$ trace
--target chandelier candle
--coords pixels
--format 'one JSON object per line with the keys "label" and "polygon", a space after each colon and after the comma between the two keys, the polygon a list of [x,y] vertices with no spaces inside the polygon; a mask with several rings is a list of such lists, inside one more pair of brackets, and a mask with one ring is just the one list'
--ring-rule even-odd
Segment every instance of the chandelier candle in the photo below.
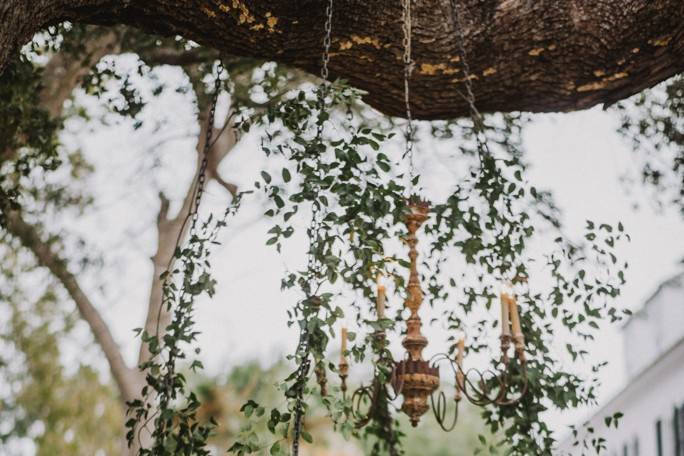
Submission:
{"label": "chandelier candle", "polygon": [[348,330],[346,327],[342,327],[341,332],[341,357],[343,358],[345,357],[345,353],[347,350]]}
{"label": "chandelier candle", "polygon": [[458,368],[456,372],[456,400],[460,402],[461,396],[461,391],[464,387],[464,378],[463,363],[465,352],[465,337],[461,337],[458,341],[457,346],[457,358],[456,360]]}
{"label": "chandelier candle", "polygon": [[522,333],[519,316],[517,301],[514,297],[506,295],[506,300],[508,301],[508,305],[511,318],[511,322],[513,331],[513,338],[522,337]]}
{"label": "chandelier candle", "polygon": [[508,297],[505,293],[500,293],[501,313],[501,324],[502,336],[510,336],[509,306]]}
{"label": "chandelier candle", "polygon": [[385,316],[386,294],[386,288],[381,282],[381,276],[379,273],[377,280],[377,292],[376,311],[378,320],[383,319]]}
{"label": "chandelier candle", "polygon": [[525,359],[524,348],[524,336],[521,328],[518,308],[517,299],[513,296],[507,296],[507,300],[509,305],[509,311],[511,315],[511,320],[513,331],[513,341],[516,353],[521,361]]}
{"label": "chandelier candle", "polygon": [[465,338],[461,337],[458,342],[457,345],[458,350],[457,359],[457,365],[461,368],[462,368],[464,355],[465,347]]}

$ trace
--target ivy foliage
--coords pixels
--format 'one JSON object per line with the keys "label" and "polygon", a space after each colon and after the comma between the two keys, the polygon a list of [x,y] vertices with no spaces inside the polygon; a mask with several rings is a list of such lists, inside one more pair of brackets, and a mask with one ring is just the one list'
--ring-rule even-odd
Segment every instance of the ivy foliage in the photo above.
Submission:
{"label": "ivy foliage", "polygon": [[[326,359],[345,307],[367,334],[382,329],[397,337],[403,328],[401,311],[381,321],[371,317],[375,278],[379,272],[392,279],[396,297],[404,296],[405,254],[392,246],[402,237],[407,198],[416,192],[433,200],[431,217],[423,229],[423,277],[430,305],[440,310],[450,332],[468,328],[470,353],[491,353],[497,321],[488,311],[497,297],[496,286],[504,280],[516,281],[527,345],[530,386],[524,400],[514,406],[482,408],[482,414],[494,437],[482,440],[483,450],[493,453],[501,449],[514,455],[551,454],[555,438],[542,417],[549,408],[567,409],[596,401],[596,365],[585,379],[569,370],[563,359],[582,360],[588,354],[580,343],[594,338],[603,321],[619,321],[624,315],[610,303],[619,293],[625,266],[614,254],[615,246],[625,238],[624,227],[588,222],[585,239],[572,240],[563,235],[559,215],[549,194],[528,183],[520,140],[521,120],[518,116],[490,116],[485,131],[492,151],[479,149],[471,121],[443,122],[426,126],[437,140],[450,140],[456,144],[453,184],[446,195],[433,197],[428,180],[411,182],[405,160],[399,153],[392,154],[394,122],[376,117],[370,122],[356,91],[341,80],[321,90],[307,87],[288,92],[279,67],[271,65],[258,88],[265,101],[241,112],[244,130],[257,129],[263,134],[261,149],[267,156],[284,160],[286,166],[276,171],[263,170],[254,190],[266,196],[270,205],[264,214],[273,220],[266,242],[279,250],[299,230],[297,214],[312,215],[313,222],[305,233],[310,241],[308,267],[289,272],[282,280],[283,289],[298,289],[301,298],[289,313],[289,324],[306,334],[307,350],[294,352],[289,359],[300,366],[310,355],[318,371],[332,380],[337,368]],[[154,334],[140,332],[153,357],[141,367],[148,375],[141,399],[132,402],[127,437],[133,444],[143,426],[152,427],[153,446],[141,449],[142,454],[210,454],[206,444],[213,427],[197,418],[200,402],[188,384],[180,365],[199,370],[201,364],[189,355],[197,337],[193,315],[198,296],[213,295],[215,282],[210,275],[210,248],[220,230],[239,207],[239,201],[217,220],[210,219],[176,251],[174,267],[165,275],[164,304],[173,316],[171,323]],[[349,400],[334,386],[324,396],[298,368],[278,384],[285,404],[273,407],[250,400],[241,409],[250,422],[230,449],[234,454],[286,454],[301,393],[305,403],[321,399],[339,433],[370,440],[373,454],[402,454],[402,437],[392,403],[384,396],[380,412],[364,430],[356,429]],[[7,115],[13,120],[2,125],[4,141],[25,137],[29,146],[7,143],[4,148],[26,151],[25,158],[1,164],[19,174],[41,167],[55,168],[55,127],[40,111],[34,111],[37,74],[20,59],[5,77],[12,78]],[[383,385],[390,371],[379,361],[391,355],[371,337],[351,333],[351,357],[356,364],[372,358],[375,378]],[[135,117],[142,105],[134,89],[124,81],[121,104],[115,111]],[[544,255],[532,255],[529,245],[542,230],[557,232],[556,240]],[[569,333],[578,341],[561,354],[552,347],[555,333]],[[117,74],[102,69],[89,79],[88,91],[97,95],[103,80]],[[17,198],[10,174],[3,173],[3,196],[7,202]],[[234,97],[253,98],[253,85],[233,86]],[[546,290],[536,284],[535,277],[546,273],[553,285]],[[195,82],[202,81],[207,69],[200,66]],[[283,91],[287,94],[281,103],[269,101]],[[268,435],[259,432],[257,424],[265,424]],[[305,424],[302,439],[311,439]],[[595,448],[600,449],[600,438],[593,438]]]}
{"label": "ivy foliage", "polygon": [[56,169],[60,163],[58,158],[56,132],[59,125],[50,118],[46,112],[39,107],[38,97],[40,92],[40,73],[35,71],[34,65],[22,54],[12,60],[0,77],[0,97],[3,101],[0,107],[0,171],[0,225],[4,224],[6,211],[17,208],[20,191],[20,180],[38,169],[48,171]]}
{"label": "ivy foliage", "polygon": [[641,172],[641,182],[652,190],[650,193],[654,202],[661,208],[672,206],[679,208],[681,214],[684,215],[684,77],[679,75],[616,105],[622,119],[619,131],[630,143],[634,152],[633,156]]}
{"label": "ivy foliage", "polygon": [[[554,333],[563,332],[580,342],[593,339],[604,320],[618,321],[626,315],[611,303],[624,281],[625,265],[614,254],[616,244],[627,239],[623,227],[588,222],[586,236],[580,243],[563,235],[557,209],[548,193],[537,189],[525,180],[526,165],[522,158],[519,116],[491,116],[485,131],[492,151],[479,149],[472,122],[464,121],[432,124],[433,136],[458,140],[461,170],[444,202],[433,203],[432,215],[424,230],[428,242],[422,266],[431,306],[441,307],[450,332],[469,328],[471,353],[490,353],[496,321],[489,312],[501,282],[512,279],[516,286],[523,312],[522,323],[527,340],[529,388],[523,400],[514,406],[484,407],[481,414],[494,435],[504,435],[504,440],[482,441],[484,452],[504,448],[509,455],[551,454],[556,439],[542,417],[550,407],[563,410],[595,402],[598,366],[594,366],[586,379],[568,370],[563,359],[582,360],[588,353],[580,345],[568,344],[566,353],[557,353],[551,345]],[[310,333],[313,361],[331,376],[337,372],[334,364],[326,362],[326,354],[343,311],[340,305],[348,295],[356,296],[348,305],[356,321],[371,334],[381,328],[399,336],[401,313],[386,321],[368,318],[374,295],[375,278],[379,271],[393,280],[397,294],[402,296],[407,262],[389,246],[402,236],[407,199],[420,184],[419,178],[410,183],[404,158],[396,153],[392,159],[385,151],[392,131],[390,123],[363,124],[363,117],[345,116],[358,101],[359,94],[342,82],[335,83],[327,94],[328,111],[320,111],[315,91],[301,90],[273,109],[257,124],[266,125],[262,148],[267,155],[283,157],[288,164],[277,173],[262,172],[254,187],[268,196],[272,205],[264,214],[274,220],[266,243],[278,249],[296,232],[293,215],[304,210],[319,214],[320,225],[309,251],[317,267],[286,274],[282,288],[299,287],[304,298],[289,312],[291,324]],[[387,410],[361,431],[355,428],[350,403],[335,388],[322,398],[337,429],[345,435],[374,439],[373,454],[401,454],[401,432],[395,432],[397,417],[390,412],[393,406],[386,398],[380,409]],[[238,454],[252,454],[270,446],[271,454],[286,454],[284,442],[291,436],[295,403],[289,395],[298,379],[295,370],[279,387],[290,399],[286,408],[267,409],[260,404],[248,403],[243,411],[256,421],[267,420],[274,440],[270,443],[248,426],[230,450]],[[376,364],[375,375],[384,384],[387,374],[372,338],[353,337],[352,359],[359,363],[372,354]],[[530,256],[530,244],[540,230],[555,231],[558,237],[542,258]],[[543,290],[529,285],[536,282],[533,274],[546,275],[553,287]],[[307,382],[306,395],[316,395],[315,387]],[[458,258],[462,267],[453,269],[454,256]],[[547,267],[529,269],[542,260]],[[307,288],[313,279],[317,282],[314,290]],[[302,363],[297,352],[290,359]],[[324,126],[324,136],[316,136]]]}

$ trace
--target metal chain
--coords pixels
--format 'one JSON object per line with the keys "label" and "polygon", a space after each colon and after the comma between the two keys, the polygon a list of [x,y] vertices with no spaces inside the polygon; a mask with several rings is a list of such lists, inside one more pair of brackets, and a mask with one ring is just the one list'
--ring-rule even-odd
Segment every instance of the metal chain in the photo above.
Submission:
{"label": "metal chain", "polygon": [[413,184],[415,177],[415,172],[413,148],[414,130],[411,110],[410,97],[410,80],[414,65],[412,58],[412,27],[411,0],[402,0],[403,59],[404,69],[404,98],[407,122],[406,133],[406,146],[405,155],[409,161],[409,172],[410,184],[409,182],[410,193],[413,193]]}
{"label": "metal chain", "polygon": [[[295,387],[296,400],[292,442],[292,456],[298,456],[304,412],[303,395],[311,365],[310,350],[310,336],[305,324],[301,327],[300,338],[297,349],[301,361],[297,373]],[[320,74],[323,81],[319,88],[318,99],[318,112],[323,113],[326,107],[326,98],[328,91],[329,65],[332,30],[333,0],[328,0],[325,11],[323,49],[321,70]],[[306,299],[311,300],[316,288],[315,280],[317,267],[314,249],[316,245],[320,240],[320,223],[318,214],[319,208],[315,202],[312,206],[312,216],[310,225],[307,231],[309,239],[309,255],[307,269],[310,275]],[[315,141],[318,142],[322,139],[324,122],[319,122]],[[316,149],[314,160],[320,160],[320,151]]]}
{"label": "metal chain", "polygon": [[327,81],[329,74],[328,68],[328,64],[330,59],[330,53],[332,30],[333,1],[334,0],[328,0],[325,13],[326,17],[324,28],[324,32],[325,34],[323,42],[324,51],[322,57],[321,78],[325,81]]}
{"label": "metal chain", "polygon": [[207,119],[207,123],[205,141],[203,148],[202,159],[199,167],[194,199],[194,203],[191,214],[191,224],[190,233],[194,233],[199,216],[199,208],[205,187],[206,179],[206,172],[208,164],[210,150],[212,146],[212,141],[215,117],[216,107],[221,85],[221,76],[224,69],[220,61],[217,67],[217,71],[209,114]]}
{"label": "metal chain", "polygon": [[453,24],[457,34],[457,42],[459,55],[464,75],[464,83],[466,90],[466,95],[459,93],[468,104],[471,116],[473,122],[475,135],[478,147],[478,151],[490,154],[485,133],[485,129],[484,118],[475,105],[475,97],[473,89],[469,64],[468,64],[463,32],[464,28],[461,14],[459,14],[459,9],[458,0],[451,0]]}
{"label": "metal chain", "polygon": [[[179,231],[176,240],[174,249],[177,249],[182,241],[188,221],[191,220],[190,237],[195,233],[197,223],[199,216],[199,208],[204,191],[206,180],[206,172],[210,150],[212,146],[213,128],[218,97],[220,93],[221,77],[224,69],[220,60],[217,67],[217,73],[214,86],[214,91],[211,102],[210,111],[207,120],[207,127],[202,154],[202,158],[198,170],[198,174],[195,182],[193,191],[194,197],[191,205]],[[172,255],[167,266],[167,270],[171,270],[176,257]],[[159,328],[156,329],[158,334]],[[162,308],[158,310],[161,312]]]}

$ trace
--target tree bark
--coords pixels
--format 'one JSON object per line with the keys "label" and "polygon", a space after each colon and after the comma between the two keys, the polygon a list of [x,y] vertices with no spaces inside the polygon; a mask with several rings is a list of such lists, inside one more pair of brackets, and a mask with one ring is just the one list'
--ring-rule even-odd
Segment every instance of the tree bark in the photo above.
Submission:
{"label": "tree bark", "polygon": [[[464,40],[478,107],[483,111],[570,111],[618,101],[684,70],[684,3],[680,0],[456,0],[463,24]],[[102,24],[125,24],[163,35],[180,35],[227,54],[273,60],[318,73],[321,56],[325,2],[309,0],[4,0],[0,6],[0,69],[4,67],[9,55],[41,28],[64,20]],[[400,0],[336,0],[334,9],[330,68],[332,77],[348,79],[352,85],[368,92],[364,99],[379,110],[392,115],[403,115]],[[450,0],[414,0],[413,29],[413,54],[416,65],[411,84],[414,116],[425,119],[452,118],[467,114],[467,105],[458,92],[464,78]]]}

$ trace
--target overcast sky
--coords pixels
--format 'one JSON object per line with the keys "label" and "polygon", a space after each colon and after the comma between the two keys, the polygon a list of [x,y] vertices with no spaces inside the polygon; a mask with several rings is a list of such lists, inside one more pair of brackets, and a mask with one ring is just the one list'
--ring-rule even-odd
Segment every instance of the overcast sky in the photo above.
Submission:
{"label": "overcast sky", "polygon": [[[142,324],[151,275],[150,257],[154,252],[155,241],[153,225],[158,207],[155,187],[163,188],[176,202],[183,193],[191,176],[193,161],[193,137],[192,106],[183,94],[169,94],[154,102],[146,112],[147,126],[136,133],[127,125],[87,130],[78,122],[71,124],[65,139],[70,146],[83,148],[96,165],[96,171],[90,183],[96,194],[95,210],[85,218],[69,221],[66,225],[85,234],[100,251],[106,252],[108,277],[100,275],[87,278],[87,285],[131,363],[136,357],[138,341],[133,339],[131,330]],[[636,212],[633,203],[648,201],[638,195],[628,196],[618,178],[625,173],[634,172],[631,153],[615,131],[617,119],[614,113],[592,110],[570,114],[538,115],[524,133],[528,160],[533,165],[528,178],[534,185],[552,190],[563,213],[567,234],[580,238],[587,219],[615,224],[621,220],[633,240],[617,252],[630,264],[620,304],[636,310],[661,282],[676,272],[684,253],[684,224],[675,212],[658,214],[646,203]],[[246,360],[257,359],[267,365],[292,350],[297,338],[296,329],[287,329],[285,313],[293,298],[282,295],[279,288],[283,270],[297,264],[305,247],[302,237],[296,237],[281,257],[264,244],[268,224],[259,218],[261,207],[245,207],[235,224],[221,234],[223,245],[217,248],[213,257],[214,275],[218,282],[218,292],[212,301],[202,301],[197,309],[202,356],[209,374],[219,374]],[[624,381],[622,344],[618,329],[608,327],[593,345],[593,358],[610,360],[610,364],[603,374],[605,399],[615,393]],[[247,140],[221,165],[224,177],[246,188],[252,185],[264,161],[255,141]],[[220,210],[230,200],[224,191],[213,184],[206,193],[205,208]],[[574,414],[552,414],[549,419],[558,426],[571,423],[588,411],[580,411]],[[144,152],[166,138],[161,146],[160,163],[150,163],[152,155]],[[153,133],[151,123],[163,120],[169,123]],[[432,151],[419,148],[416,154],[428,154]],[[155,166],[160,171],[151,174],[146,171]],[[176,76],[172,73],[164,73],[171,81]]]}

